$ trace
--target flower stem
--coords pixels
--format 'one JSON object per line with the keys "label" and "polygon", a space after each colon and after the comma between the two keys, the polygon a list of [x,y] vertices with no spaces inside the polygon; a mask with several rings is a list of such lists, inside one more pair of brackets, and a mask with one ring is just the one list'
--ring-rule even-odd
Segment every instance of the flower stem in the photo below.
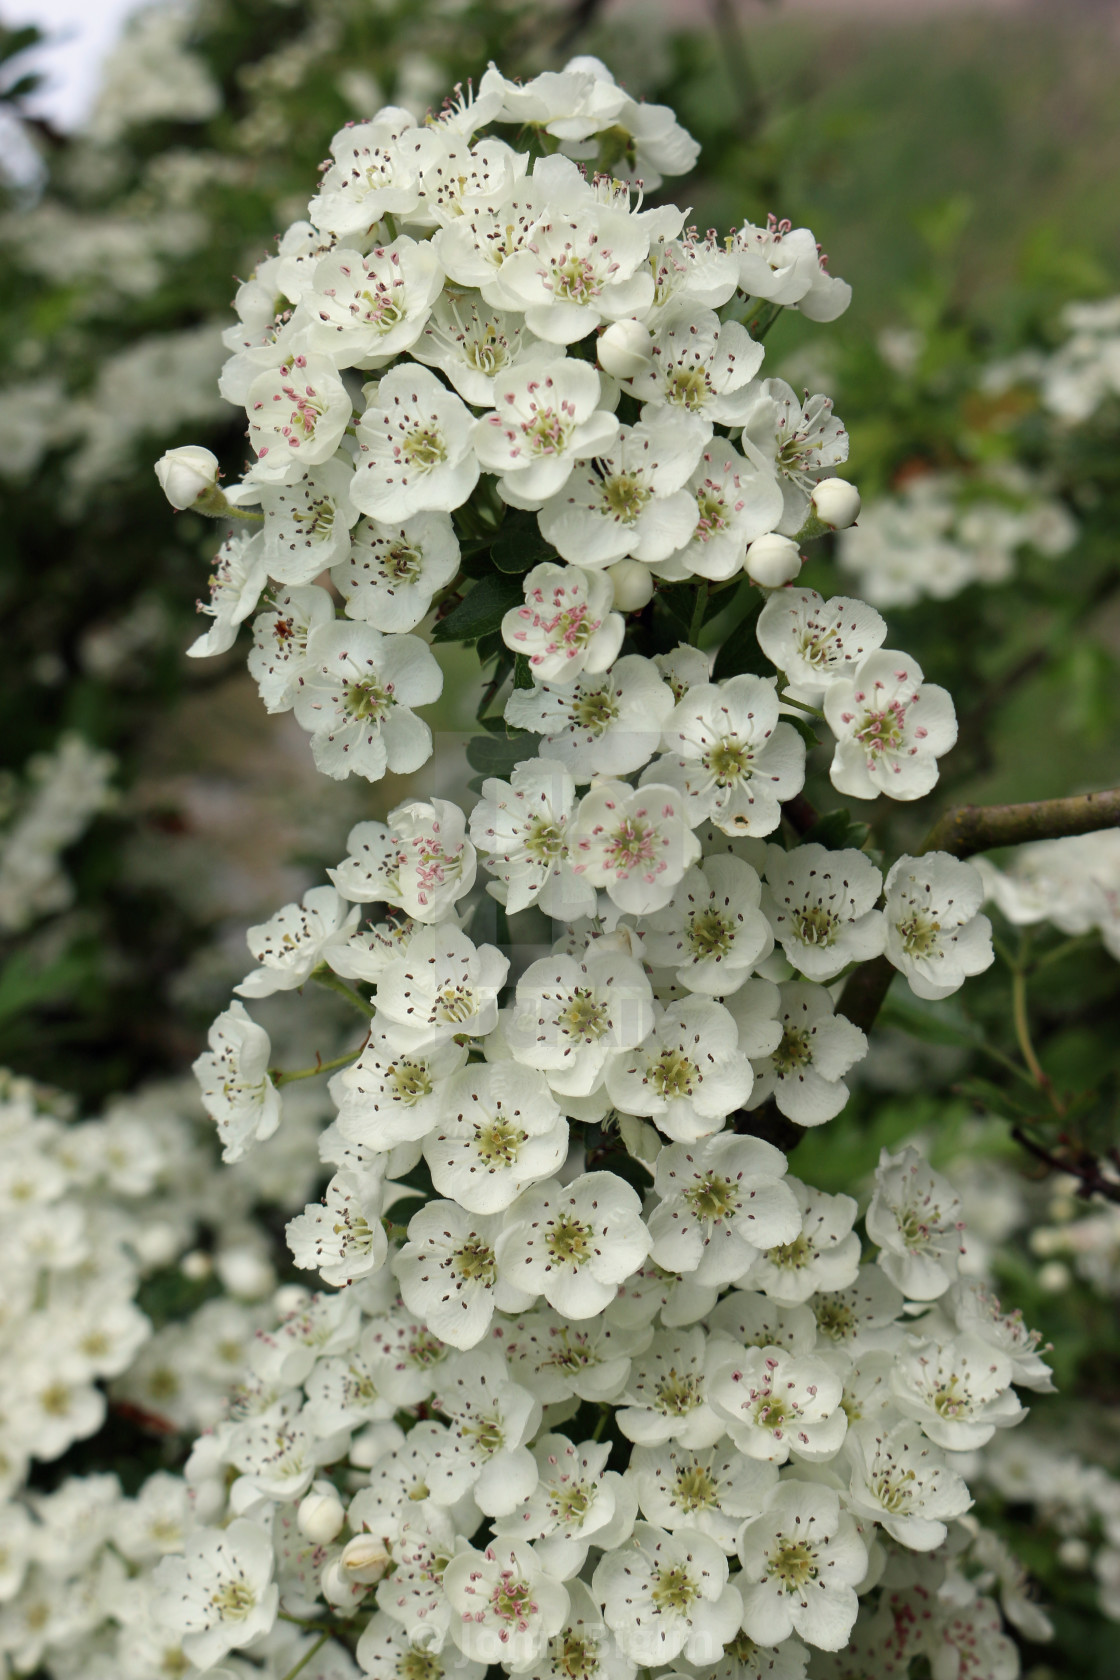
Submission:
{"label": "flower stem", "polygon": [[269,1069],[269,1077],[277,1088],[294,1081],[313,1077],[319,1074],[330,1072],[352,1062],[360,1055],[364,1045],[364,1040],[363,1045],[334,1059],[325,1062],[318,1058],[315,1065],[296,1070]]}
{"label": "flower stem", "polygon": [[983,851],[1009,845],[1094,832],[1120,824],[1120,787],[1091,793],[1026,803],[984,807],[966,805],[950,809],[935,823],[921,848],[923,852],[944,851],[962,860]]}
{"label": "flower stem", "polygon": [[315,1643],[305,1654],[288,1672],[282,1680],[293,1680],[307,1665],[320,1650],[330,1637],[330,1632],[324,1632]]}
{"label": "flower stem", "polygon": [[812,715],[822,721],[826,721],[823,710],[794,698],[786,692],[779,695],[780,702]]}
{"label": "flower stem", "polygon": [[310,978],[344,998],[368,1020],[373,1014],[373,1007],[357,992],[329,970],[326,965],[322,964],[312,971]]}
{"label": "flower stem", "polygon": [[692,617],[689,633],[689,644],[694,647],[698,647],[698,639],[703,625],[704,615],[708,600],[708,585],[705,581],[697,590],[696,603]]}

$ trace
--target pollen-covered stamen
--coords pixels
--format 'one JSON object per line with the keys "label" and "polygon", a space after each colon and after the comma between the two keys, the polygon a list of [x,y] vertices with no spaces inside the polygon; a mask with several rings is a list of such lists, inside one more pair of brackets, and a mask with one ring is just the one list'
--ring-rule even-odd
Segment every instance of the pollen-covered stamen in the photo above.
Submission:
{"label": "pollen-covered stamen", "polygon": [[656,1611],[660,1613],[685,1614],[700,1597],[699,1588],[682,1564],[659,1568],[651,1579],[650,1596]]}
{"label": "pollen-covered stamen", "polygon": [[738,1210],[740,1203],[738,1188],[734,1182],[714,1172],[709,1172],[683,1192],[683,1199],[698,1219],[715,1222],[725,1219],[730,1214]]}
{"label": "pollen-covered stamen", "polygon": [[420,425],[411,430],[394,449],[396,459],[419,471],[427,471],[444,463],[448,457],[446,442],[438,428],[433,425]]}
{"label": "pollen-covered stamen", "polygon": [[698,1076],[698,1068],[680,1049],[666,1047],[650,1066],[646,1079],[659,1096],[667,1100],[690,1097]]}
{"label": "pollen-covered stamen", "polygon": [[676,1501],[685,1512],[719,1508],[719,1485],[708,1470],[698,1463],[677,1468],[675,1479]]}
{"label": "pollen-covered stamen", "polygon": [[545,1237],[545,1245],[551,1255],[558,1263],[566,1265],[582,1265],[595,1254],[594,1233],[590,1225],[570,1215],[559,1215],[552,1223]]}
{"label": "pollen-covered stamen", "polygon": [[787,1594],[800,1595],[806,1586],[816,1581],[819,1573],[817,1553],[808,1542],[798,1539],[785,1539],[779,1536],[779,1542],[767,1559],[767,1573]]}
{"label": "pollen-covered stamen", "polygon": [[671,1367],[669,1373],[656,1384],[653,1396],[653,1409],[671,1416],[683,1416],[703,1405],[703,1380],[701,1375],[695,1372],[680,1372]]}
{"label": "pollen-covered stamen", "polygon": [[834,944],[843,926],[841,917],[821,903],[807,905],[791,911],[791,920],[796,928],[799,939],[806,945],[828,947]]}
{"label": "pollen-covered stamen", "polygon": [[813,1061],[812,1036],[809,1031],[791,1026],[787,1023],[783,1029],[782,1038],[772,1057],[774,1068],[779,1077],[786,1078],[809,1066]]}
{"label": "pollen-covered stamen", "polygon": [[354,718],[380,723],[397,703],[391,688],[370,680],[348,683],[344,690],[344,705],[347,712]]}
{"label": "pollen-covered stamen", "polygon": [[411,1062],[403,1058],[388,1068],[387,1075],[398,1098],[409,1106],[432,1094],[433,1087],[431,1074],[427,1065],[421,1062]]}
{"label": "pollen-covered stamen", "polygon": [[859,727],[854,732],[854,737],[866,751],[871,762],[887,751],[896,751],[905,745],[906,714],[907,706],[905,702],[895,699],[878,711],[870,709],[865,711]]}
{"label": "pollen-covered stamen", "polygon": [[625,525],[634,525],[651,499],[652,493],[639,475],[620,472],[604,476],[601,493],[601,504],[604,514]]}
{"label": "pollen-covered stamen", "polygon": [[491,1288],[497,1280],[496,1258],[492,1248],[479,1238],[466,1243],[452,1255],[452,1265],[458,1276],[465,1282],[479,1282]]}
{"label": "pollen-covered stamen", "polygon": [[475,1150],[482,1162],[492,1168],[511,1166],[515,1164],[528,1135],[523,1129],[498,1116],[476,1124]]}
{"label": "pollen-covered stamen", "polygon": [[616,699],[609,689],[596,689],[578,696],[571,708],[572,720],[582,729],[596,735],[602,735],[618,715],[619,709]]}
{"label": "pollen-covered stamen", "polygon": [[685,939],[691,955],[697,959],[726,956],[733,947],[735,935],[735,922],[728,916],[724,916],[713,906],[690,914],[685,932]]}
{"label": "pollen-covered stamen", "polygon": [[[529,1618],[538,1612],[538,1606],[533,1598],[529,1583],[519,1577],[511,1570],[503,1570],[491,1594],[490,1605],[492,1613],[509,1628],[515,1627],[518,1632],[525,1632],[530,1626]],[[508,1633],[503,1632],[503,1637],[508,1637]]]}
{"label": "pollen-covered stamen", "polygon": [[435,1002],[435,1010],[436,1018],[448,1024],[463,1025],[474,1017],[478,1011],[478,999],[474,991],[470,986],[461,983],[446,986],[437,995]]}
{"label": "pollen-covered stamen", "polygon": [[637,817],[628,817],[611,833],[606,849],[611,866],[618,870],[635,870],[653,861],[656,855],[657,831],[655,827]]}

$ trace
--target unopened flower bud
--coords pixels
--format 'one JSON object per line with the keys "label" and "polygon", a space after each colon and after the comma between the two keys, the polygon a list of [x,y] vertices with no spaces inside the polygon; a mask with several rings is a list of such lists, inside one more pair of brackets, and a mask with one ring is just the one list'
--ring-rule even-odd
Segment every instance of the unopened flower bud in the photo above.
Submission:
{"label": "unopened flower bud", "polygon": [[193,1250],[184,1255],[180,1261],[180,1271],[184,1277],[193,1282],[200,1282],[209,1278],[213,1269],[212,1256],[201,1250]]}
{"label": "unopened flower bud", "polygon": [[633,559],[622,559],[607,569],[614,591],[614,606],[616,610],[626,613],[641,610],[653,596],[653,577],[648,567]]}
{"label": "unopened flower bud", "polygon": [[746,554],[746,571],[752,581],[766,588],[777,588],[790,581],[798,575],[802,564],[798,543],[772,532],[761,536],[751,543]]}
{"label": "unopened flower bud", "polygon": [[218,461],[212,452],[202,446],[184,446],[166,452],[155,465],[155,471],[161,487],[171,505],[180,510],[192,508],[199,499],[217,490]]}
{"label": "unopened flower bud", "polygon": [[389,1570],[391,1558],[383,1542],[371,1533],[362,1533],[353,1537],[344,1548],[339,1561],[344,1576],[352,1581],[371,1584],[381,1580]]}
{"label": "unopened flower bud", "polygon": [[650,332],[641,322],[631,319],[615,321],[598,338],[597,352],[600,366],[608,373],[619,379],[626,380],[634,377],[652,364]]}
{"label": "unopened flower bud", "polygon": [[221,1282],[228,1292],[243,1299],[254,1300],[263,1298],[275,1286],[275,1274],[267,1259],[247,1246],[221,1250],[215,1259],[215,1268]]}
{"label": "unopened flower bud", "polygon": [[315,1491],[314,1487],[303,1499],[298,1508],[297,1521],[301,1533],[315,1545],[328,1545],[339,1533],[345,1520],[344,1508],[336,1493]]}
{"label": "unopened flower bud", "polygon": [[343,1568],[339,1557],[334,1557],[326,1564],[320,1573],[320,1589],[324,1597],[330,1604],[344,1613],[352,1612],[359,1600],[365,1595],[367,1588],[364,1584],[352,1580]]}
{"label": "unopened flower bud", "polygon": [[821,480],[816,486],[811,497],[812,508],[818,520],[825,526],[838,530],[850,527],[858,517],[861,506],[860,494],[854,485],[840,478],[833,477]]}

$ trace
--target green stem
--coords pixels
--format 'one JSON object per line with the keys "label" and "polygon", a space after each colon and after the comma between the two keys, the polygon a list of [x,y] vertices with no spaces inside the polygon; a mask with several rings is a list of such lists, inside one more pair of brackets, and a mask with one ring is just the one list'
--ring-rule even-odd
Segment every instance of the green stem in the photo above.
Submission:
{"label": "green stem", "polygon": [[1033,961],[1031,967],[1032,972],[1037,972],[1055,962],[1074,952],[1096,944],[1098,940],[1098,935],[1095,930],[1087,933],[1069,938]]}
{"label": "green stem", "polygon": [[354,990],[332,972],[324,964],[313,970],[310,978],[326,988],[332,990],[345,999],[368,1021],[373,1013],[373,1007]]}
{"label": "green stem", "polygon": [[696,602],[689,630],[689,644],[694,647],[698,646],[698,639],[703,625],[704,615],[708,600],[708,584],[705,582],[698,588]]}
{"label": "green stem", "polygon": [[592,1439],[596,1442],[600,1441],[604,1431],[612,1409],[610,1406],[604,1405],[600,1409],[600,1415],[592,1435]]}
{"label": "green stem", "polygon": [[269,1069],[269,1076],[273,1084],[278,1088],[291,1082],[316,1076],[322,1073],[327,1073],[353,1062],[361,1053],[364,1046],[364,1040],[363,1045],[354,1050],[336,1058],[325,1062],[320,1059],[314,1066],[296,1070]]}
{"label": "green stem", "polygon": [[294,1666],[287,1673],[282,1680],[294,1680],[320,1650],[330,1637],[330,1632],[324,1632],[316,1642]]}
{"label": "green stem", "polygon": [[824,712],[820,709],[807,703],[802,702],[792,697],[787,692],[779,694],[779,699],[785,704],[796,708],[812,715],[820,721],[826,721]]}

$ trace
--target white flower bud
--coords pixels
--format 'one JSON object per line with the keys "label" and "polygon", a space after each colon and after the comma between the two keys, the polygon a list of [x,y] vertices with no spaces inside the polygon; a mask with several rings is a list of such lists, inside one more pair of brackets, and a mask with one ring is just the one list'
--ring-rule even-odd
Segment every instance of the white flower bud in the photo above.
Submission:
{"label": "white flower bud", "polygon": [[632,318],[613,322],[598,338],[597,352],[600,366],[608,373],[619,379],[630,379],[649,368],[652,364],[650,332],[642,323]]}
{"label": "white flower bud", "polygon": [[371,1584],[381,1580],[389,1570],[392,1560],[382,1540],[370,1533],[362,1533],[353,1537],[344,1548],[339,1561],[343,1576],[351,1581]]}
{"label": "white flower bud", "polygon": [[812,508],[821,523],[835,530],[845,529],[851,526],[858,517],[861,506],[860,494],[854,485],[840,478],[833,477],[821,480],[816,486],[811,497]]}
{"label": "white flower bud", "polygon": [[623,559],[610,566],[608,572],[614,591],[614,608],[625,613],[641,610],[653,596],[653,577],[648,567],[633,559]]}
{"label": "white flower bud", "polygon": [[797,577],[802,565],[798,543],[772,532],[758,537],[748,548],[745,563],[747,574],[753,582],[767,588],[777,588]]}
{"label": "white flower bud", "polygon": [[184,446],[166,452],[155,465],[155,471],[161,487],[171,505],[180,510],[191,508],[198,499],[216,488],[218,462],[213,453],[201,446]]}
{"label": "white flower bud", "polygon": [[180,1270],[183,1276],[189,1280],[195,1282],[202,1281],[210,1277],[213,1267],[212,1256],[201,1250],[193,1250],[184,1255],[180,1261]]}
{"label": "white flower bud", "polygon": [[340,1558],[334,1557],[326,1564],[320,1574],[320,1590],[328,1602],[343,1613],[352,1612],[367,1591],[366,1585],[352,1581],[342,1566]]}
{"label": "white flower bud", "polygon": [[345,1519],[344,1508],[336,1493],[316,1491],[314,1487],[302,1500],[298,1509],[297,1520],[300,1531],[312,1543],[322,1545],[329,1544],[339,1534]]}
{"label": "white flower bud", "polygon": [[1061,1294],[1071,1286],[1072,1278],[1069,1268],[1062,1261],[1050,1260],[1039,1268],[1037,1275],[1038,1286],[1045,1292],[1051,1294]]}

